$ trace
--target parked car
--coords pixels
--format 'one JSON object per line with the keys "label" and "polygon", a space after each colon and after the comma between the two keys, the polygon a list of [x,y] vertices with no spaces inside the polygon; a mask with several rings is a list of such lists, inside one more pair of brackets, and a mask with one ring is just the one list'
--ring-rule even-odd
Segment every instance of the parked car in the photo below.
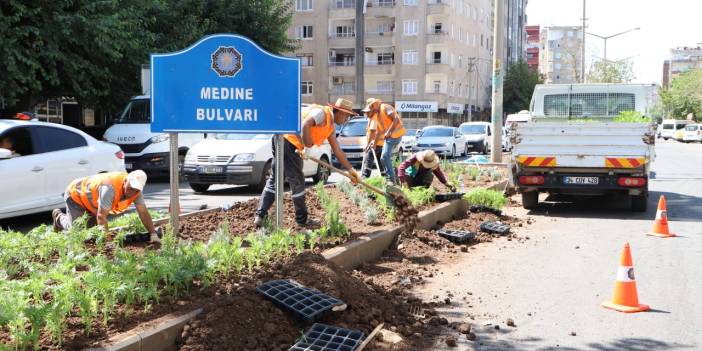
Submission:
{"label": "parked car", "polygon": [[6,149],[0,149],[0,172],[2,179],[0,186],[0,219],[46,211],[63,206],[63,194],[69,183],[75,179],[103,172],[124,171],[124,154],[118,146],[100,141],[77,129],[62,125],[42,122],[10,120],[0,120],[0,140],[7,138],[13,141],[15,154]]}
{"label": "parked car", "polygon": [[[253,185],[259,192],[264,187],[272,166],[272,134],[231,134],[219,133],[214,134],[192,146],[186,155],[181,172],[195,192],[206,192],[212,184]],[[315,182],[321,181],[326,182],[330,174],[329,170],[309,160],[304,160],[303,171],[306,177],[312,177]],[[331,148],[327,142],[324,145],[307,149],[311,156],[327,162],[331,159]]]}
{"label": "parked car", "polygon": [[417,144],[416,151],[421,151],[430,149],[435,151],[439,155],[450,157],[457,157],[466,154],[468,142],[461,132],[456,127],[438,126],[429,126],[424,128],[423,128],[421,133],[417,138]]}
{"label": "parked car", "polygon": [[[366,144],[366,137],[368,122],[368,118],[359,116],[351,119],[341,128],[337,136],[337,140],[348,161],[355,167],[360,167],[363,159],[363,150]],[[333,164],[339,165],[338,161],[334,155],[332,155]]]}
{"label": "parked car", "polygon": [[702,142],[702,124],[691,124],[686,126],[684,130],[683,141],[686,142]]}
{"label": "parked car", "polygon": [[420,130],[416,129],[406,129],[406,133],[402,136],[400,144],[401,150],[403,152],[412,152],[416,146],[417,135],[419,134]]}
{"label": "parked car", "polygon": [[676,130],[673,135],[673,139],[679,142],[683,142],[683,139],[685,134],[685,130],[683,127],[682,129]]}
{"label": "parked car", "polygon": [[466,139],[467,143],[468,152],[475,152],[487,154],[491,148],[491,125],[487,122],[467,122],[460,125],[459,129]]}
{"label": "parked car", "polygon": [[686,125],[690,124],[691,122],[686,120],[664,119],[661,124],[661,136],[664,140],[668,140],[670,138],[676,139],[676,132],[684,129]]}

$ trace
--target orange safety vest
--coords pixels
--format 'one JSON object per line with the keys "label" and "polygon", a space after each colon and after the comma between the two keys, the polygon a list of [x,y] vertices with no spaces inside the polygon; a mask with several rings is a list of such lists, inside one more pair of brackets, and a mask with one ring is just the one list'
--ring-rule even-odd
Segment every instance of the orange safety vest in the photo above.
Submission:
{"label": "orange safety vest", "polygon": [[[96,216],[98,207],[99,189],[100,185],[112,185],[115,192],[115,198],[112,204],[109,214],[113,215],[121,213],[128,209],[130,205],[134,202],[139,195],[139,193],[129,198],[122,200],[124,185],[128,176],[126,172],[112,172],[99,174],[74,180],[68,187],[71,199],[76,203],[92,214]],[[91,197],[87,198],[90,191]]]}
{"label": "orange safety vest", "polygon": [[[370,117],[376,119],[378,126],[378,132],[384,134],[391,125],[394,119],[387,115],[386,108],[391,105],[382,103],[380,107],[380,113],[376,113]],[[390,138],[398,138],[403,136],[406,132],[403,126],[401,118],[396,110],[394,113],[397,120],[396,126]]]}
{"label": "orange safety vest", "polygon": [[[309,115],[310,111],[314,108],[322,108],[326,117],[324,125],[316,125],[311,127],[310,129],[313,145],[318,146],[322,145],[335,131],[333,116],[333,110],[331,107],[318,105],[313,104],[302,109],[301,116],[303,122]],[[300,142],[296,136],[303,138],[299,135],[293,134],[285,134],[284,138],[293,144],[298,150],[304,150],[304,145]]]}

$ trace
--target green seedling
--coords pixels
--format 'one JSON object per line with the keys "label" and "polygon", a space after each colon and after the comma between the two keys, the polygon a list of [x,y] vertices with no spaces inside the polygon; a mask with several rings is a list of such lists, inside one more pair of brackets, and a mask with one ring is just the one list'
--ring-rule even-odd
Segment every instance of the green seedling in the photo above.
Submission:
{"label": "green seedling", "polygon": [[467,192],[464,198],[472,205],[480,205],[492,208],[497,210],[501,210],[504,206],[506,204],[507,200],[503,193],[499,191],[483,188],[474,188]]}

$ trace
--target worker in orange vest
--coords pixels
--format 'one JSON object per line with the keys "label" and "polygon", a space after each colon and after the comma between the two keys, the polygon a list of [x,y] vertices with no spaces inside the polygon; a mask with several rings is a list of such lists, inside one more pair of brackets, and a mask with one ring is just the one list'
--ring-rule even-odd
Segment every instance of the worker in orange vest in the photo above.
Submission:
{"label": "worker in orange vest", "polygon": [[[305,200],[305,178],[303,172],[303,159],[306,148],[323,145],[328,140],[332,150],[342,167],[346,169],[351,177],[353,183],[357,183],[361,178],[348,161],[344,153],[341,149],[335,135],[335,123],[341,125],[345,123],[351,115],[355,114],[350,101],[340,98],[334,103],[326,106],[316,105],[305,106],[301,111],[302,125],[301,135],[293,134],[284,135],[283,155],[284,161],[284,175],[291,188],[293,202],[295,209],[295,218],[298,228],[318,227],[320,223],[313,219],[309,218]],[[276,189],[275,185],[276,151],[275,142],[273,142],[273,159],[271,172],[261,195],[259,205],[255,214],[254,224],[258,229],[263,225],[270,209],[274,202]]]}
{"label": "worker in orange vest", "polygon": [[381,162],[385,170],[387,179],[394,183],[398,182],[397,176],[392,163],[392,155],[399,146],[402,137],[405,133],[401,118],[392,105],[384,103],[380,99],[374,98],[369,98],[366,102],[366,106],[362,111],[368,115],[369,119],[376,121],[378,128],[376,135],[376,144],[382,138],[383,144],[381,156]]}
{"label": "worker in orange vest", "polygon": [[149,232],[151,241],[160,241],[150,215],[144,201],[142,194],[147,178],[146,174],[141,169],[129,173],[119,172],[102,173],[92,176],[80,178],[71,182],[64,193],[64,198],[66,205],[66,211],[65,215],[60,209],[54,209],[52,213],[54,229],[58,231],[70,229],[76,219],[87,213],[89,216],[88,225],[102,225],[106,234],[109,234],[108,216],[124,213],[133,203],[141,221]]}

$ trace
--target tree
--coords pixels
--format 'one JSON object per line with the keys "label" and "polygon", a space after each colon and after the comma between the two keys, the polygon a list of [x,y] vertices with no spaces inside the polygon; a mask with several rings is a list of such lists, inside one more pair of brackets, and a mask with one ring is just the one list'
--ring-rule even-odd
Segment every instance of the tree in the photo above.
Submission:
{"label": "tree", "polygon": [[600,60],[593,63],[587,75],[587,83],[627,83],[633,80],[635,77],[633,71],[632,64],[629,60],[621,61]]}
{"label": "tree", "polygon": [[514,113],[523,110],[528,110],[532,95],[535,85],[543,82],[542,77],[535,71],[530,69],[524,60],[520,60],[508,66],[503,88],[503,109],[505,113]]}
{"label": "tree", "polygon": [[684,119],[692,112],[696,121],[702,121],[702,69],[695,69],[683,73],[673,78],[669,89],[660,89],[661,101],[667,114],[667,118]]}
{"label": "tree", "polygon": [[149,62],[149,53],[174,51],[189,46],[204,35],[223,32],[241,34],[249,37],[268,50],[277,53],[292,50],[294,42],[287,39],[287,29],[291,21],[291,3],[286,0],[213,0],[209,1],[189,0],[157,0],[144,2],[139,0],[111,0],[103,1],[81,0],[28,1],[18,0],[0,1],[0,101],[10,114],[33,107],[37,102],[56,97],[66,96],[75,97],[82,105],[114,111],[122,106],[129,97],[139,92],[140,85],[139,72],[140,65]]}

